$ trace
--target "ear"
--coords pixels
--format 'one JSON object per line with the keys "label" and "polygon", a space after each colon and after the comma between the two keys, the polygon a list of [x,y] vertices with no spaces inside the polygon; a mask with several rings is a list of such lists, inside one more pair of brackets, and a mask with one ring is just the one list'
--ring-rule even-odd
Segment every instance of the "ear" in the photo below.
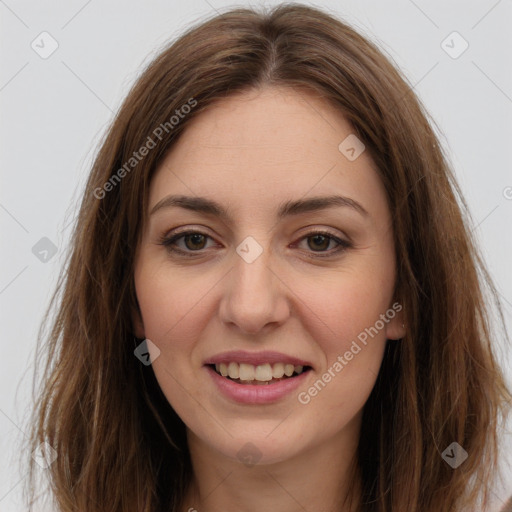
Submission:
{"label": "ear", "polygon": [[132,307],[131,311],[132,325],[133,332],[136,337],[140,339],[146,339],[144,325],[141,313],[137,303],[136,307]]}
{"label": "ear", "polygon": [[397,340],[401,339],[405,336],[406,332],[405,318],[404,309],[402,305],[397,301],[395,301],[385,314],[389,320],[386,326],[386,338],[392,340]]}

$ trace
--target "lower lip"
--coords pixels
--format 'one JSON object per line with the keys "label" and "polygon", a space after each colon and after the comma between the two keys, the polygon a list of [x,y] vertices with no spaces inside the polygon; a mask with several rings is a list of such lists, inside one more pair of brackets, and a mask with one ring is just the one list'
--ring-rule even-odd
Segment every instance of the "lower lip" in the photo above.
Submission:
{"label": "lower lip", "polygon": [[216,371],[209,366],[206,366],[207,371],[223,395],[236,402],[244,404],[265,404],[275,402],[290,394],[300,386],[305,380],[311,370],[306,371],[295,377],[265,385],[239,384],[225,377],[220,376]]}

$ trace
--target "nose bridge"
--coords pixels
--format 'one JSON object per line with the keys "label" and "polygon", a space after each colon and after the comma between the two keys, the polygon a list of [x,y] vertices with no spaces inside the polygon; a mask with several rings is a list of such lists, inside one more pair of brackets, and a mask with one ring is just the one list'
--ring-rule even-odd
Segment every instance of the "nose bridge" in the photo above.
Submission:
{"label": "nose bridge", "polygon": [[283,321],[287,314],[288,310],[280,281],[275,274],[275,260],[269,247],[269,238],[260,238],[261,243],[249,235],[236,248],[234,263],[224,294],[221,310],[224,322],[236,324],[241,330],[254,333],[260,330],[268,323],[278,323]]}

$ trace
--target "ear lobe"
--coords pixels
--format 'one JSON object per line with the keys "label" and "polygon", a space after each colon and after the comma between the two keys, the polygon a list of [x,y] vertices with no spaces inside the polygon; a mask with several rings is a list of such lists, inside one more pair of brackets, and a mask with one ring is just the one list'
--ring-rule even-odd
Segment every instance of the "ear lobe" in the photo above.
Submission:
{"label": "ear lobe", "polygon": [[406,329],[404,312],[402,306],[400,305],[400,309],[394,307],[393,304],[393,309],[396,313],[393,318],[390,319],[386,326],[386,338],[392,340],[398,340],[404,338],[407,331]]}
{"label": "ear lobe", "polygon": [[392,340],[398,340],[404,338],[406,333],[406,328],[405,324],[396,318],[389,322],[386,328],[386,338]]}
{"label": "ear lobe", "polygon": [[136,308],[132,307],[131,314],[132,322],[132,326],[133,332],[136,337],[140,339],[145,339],[145,332],[144,325],[140,311],[137,304]]}

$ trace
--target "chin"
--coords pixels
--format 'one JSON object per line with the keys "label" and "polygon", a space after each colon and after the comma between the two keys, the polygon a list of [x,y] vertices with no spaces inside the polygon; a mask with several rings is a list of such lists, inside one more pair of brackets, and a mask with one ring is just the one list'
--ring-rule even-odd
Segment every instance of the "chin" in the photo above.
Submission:
{"label": "chin", "polygon": [[230,458],[247,466],[258,465],[270,465],[280,463],[293,458],[298,455],[302,447],[297,445],[296,441],[283,431],[281,440],[277,433],[270,435],[265,434],[240,436],[234,440],[230,439],[229,446],[221,447],[229,450],[221,450]]}

